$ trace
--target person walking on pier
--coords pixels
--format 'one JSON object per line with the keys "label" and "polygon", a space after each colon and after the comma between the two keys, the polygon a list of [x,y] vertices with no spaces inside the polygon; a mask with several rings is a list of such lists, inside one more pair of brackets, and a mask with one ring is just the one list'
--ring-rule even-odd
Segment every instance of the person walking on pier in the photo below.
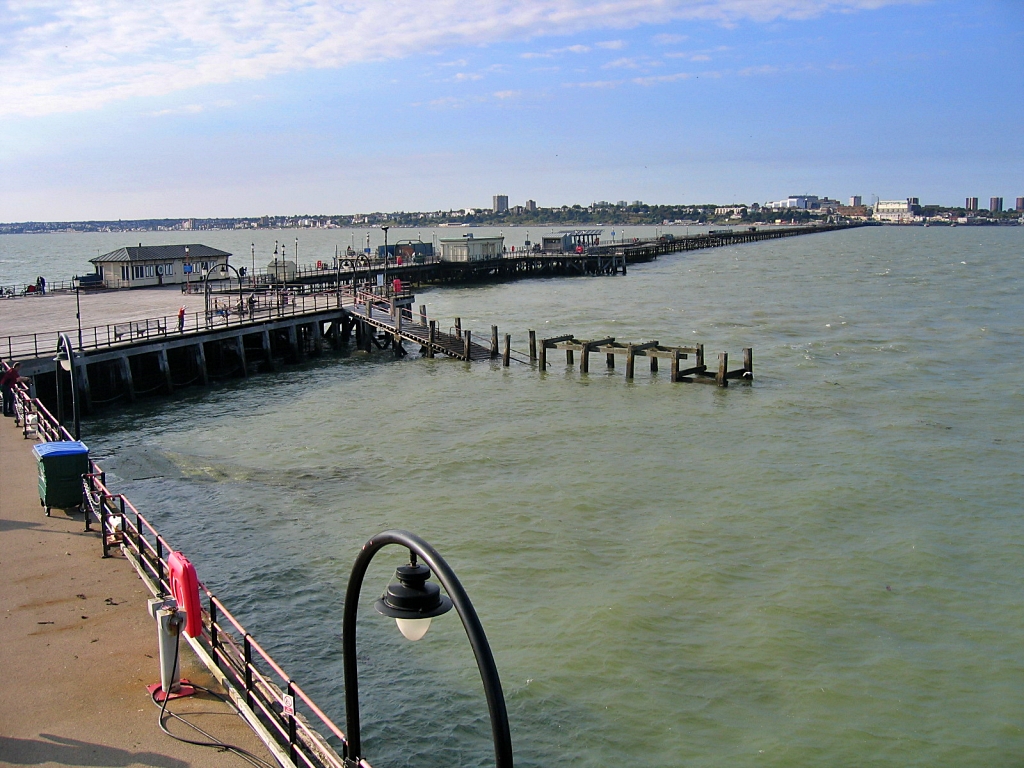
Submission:
{"label": "person walking on pier", "polygon": [[185,319],[185,306],[181,306],[179,310],[177,315],[178,323],[178,327],[179,333],[183,333],[184,329]]}
{"label": "person walking on pier", "polygon": [[14,362],[12,366],[0,378],[0,392],[2,392],[2,405],[3,415],[7,417],[15,415],[15,404],[14,389],[17,384],[23,382],[27,382],[28,378],[20,376],[20,362]]}

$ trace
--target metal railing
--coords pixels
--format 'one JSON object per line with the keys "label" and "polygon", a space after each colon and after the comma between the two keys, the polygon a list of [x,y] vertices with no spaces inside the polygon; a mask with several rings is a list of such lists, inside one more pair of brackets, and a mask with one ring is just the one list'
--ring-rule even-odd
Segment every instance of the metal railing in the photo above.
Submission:
{"label": "metal railing", "polygon": [[67,334],[79,350],[96,349],[136,343],[141,340],[160,340],[195,332],[266,322],[271,320],[344,307],[353,303],[353,292],[349,286],[340,291],[327,291],[309,294],[287,290],[254,294],[254,302],[250,305],[247,301],[235,302],[222,301],[209,311],[187,313],[180,324],[178,315],[147,318],[87,327],[81,330],[80,344],[77,327],[46,332],[0,337],[0,355],[8,359],[37,358],[53,354],[60,334]]}
{"label": "metal railing", "polygon": [[[202,632],[196,641],[216,667],[236,702],[243,703],[277,745],[295,765],[310,768],[349,768],[342,756],[347,748],[347,740],[343,732],[255,639],[206,586],[200,583],[200,590],[205,599],[202,614]],[[94,523],[98,523],[103,557],[109,557],[112,549],[120,549],[146,579],[154,594],[171,595],[167,558],[174,549],[169,543],[123,494],[115,494],[107,487],[105,473],[95,461],[90,461],[90,472],[82,477],[85,530],[90,532]],[[20,384],[14,389],[20,422],[26,437],[36,437],[44,441],[73,439],[70,434],[37,399],[30,397],[27,386]],[[371,768],[365,761],[360,761],[361,768]]]}

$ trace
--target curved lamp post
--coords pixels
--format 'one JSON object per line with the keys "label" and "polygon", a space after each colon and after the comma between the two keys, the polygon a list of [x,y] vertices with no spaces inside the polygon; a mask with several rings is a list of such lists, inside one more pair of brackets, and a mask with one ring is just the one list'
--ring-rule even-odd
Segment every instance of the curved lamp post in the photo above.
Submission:
{"label": "curved lamp post", "polygon": [[384,255],[383,278],[385,286],[385,292],[387,289],[387,275],[388,253],[388,231],[391,226],[380,226],[384,233]]}
{"label": "curved lamp post", "polygon": [[69,373],[71,377],[72,399],[74,430],[74,439],[79,441],[81,436],[79,403],[78,398],[78,383],[76,379],[76,373],[74,359],[74,350],[70,339],[66,333],[61,333],[58,340],[57,355],[53,360],[60,365],[56,373],[58,404],[58,420],[63,422],[63,399],[60,384],[61,378],[60,368]]}
{"label": "curved lamp post", "polygon": [[[506,708],[498,673],[483,629],[472,603],[454,572],[437,551],[423,539],[407,531],[389,530],[377,535],[364,544],[353,566],[347,589],[343,615],[343,657],[348,747],[346,757],[349,765],[357,765],[361,758],[356,646],[356,616],[360,591],[367,568],[377,551],[390,544],[406,547],[410,554],[410,562],[396,570],[397,582],[389,585],[386,592],[375,604],[376,611],[396,619],[402,634],[415,641],[425,634],[432,618],[443,614],[455,607],[467,633],[477,661],[489,710],[497,768],[513,768],[512,748]],[[437,584],[427,581],[432,571],[451,597],[442,595]],[[416,563],[419,556],[425,564]]]}
{"label": "curved lamp post", "polygon": [[[222,274],[226,274],[229,269],[233,271],[239,282],[239,306],[244,306],[244,300],[242,278],[237,269],[232,265],[225,263],[226,264],[216,265],[210,269],[206,270],[203,281],[203,288],[205,303],[205,317],[209,327],[211,320],[209,279],[214,270],[218,269]],[[230,282],[228,287],[230,288]]]}

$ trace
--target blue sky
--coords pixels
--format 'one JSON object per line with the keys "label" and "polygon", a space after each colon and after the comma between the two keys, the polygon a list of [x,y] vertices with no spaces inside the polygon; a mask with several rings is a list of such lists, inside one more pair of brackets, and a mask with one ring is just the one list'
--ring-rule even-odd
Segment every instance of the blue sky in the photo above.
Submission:
{"label": "blue sky", "polygon": [[761,202],[805,192],[844,199],[853,194],[961,205],[965,196],[1024,196],[1024,0],[603,0],[479,0],[351,0],[344,5],[316,0],[188,0],[149,7],[134,0],[0,1],[0,221],[188,217],[447,209],[489,205],[492,193],[508,194],[513,205],[534,198],[540,206],[638,199],[656,203]]}

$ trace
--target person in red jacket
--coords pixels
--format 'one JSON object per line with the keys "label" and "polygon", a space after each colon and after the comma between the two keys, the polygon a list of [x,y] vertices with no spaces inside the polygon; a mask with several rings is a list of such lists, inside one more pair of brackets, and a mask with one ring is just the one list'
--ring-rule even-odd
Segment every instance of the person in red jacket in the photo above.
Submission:
{"label": "person in red jacket", "polygon": [[2,404],[4,416],[14,416],[15,412],[14,403],[14,387],[19,383],[28,381],[28,378],[21,376],[19,371],[20,367],[20,362],[14,362],[12,366],[0,377],[0,391],[2,391]]}

